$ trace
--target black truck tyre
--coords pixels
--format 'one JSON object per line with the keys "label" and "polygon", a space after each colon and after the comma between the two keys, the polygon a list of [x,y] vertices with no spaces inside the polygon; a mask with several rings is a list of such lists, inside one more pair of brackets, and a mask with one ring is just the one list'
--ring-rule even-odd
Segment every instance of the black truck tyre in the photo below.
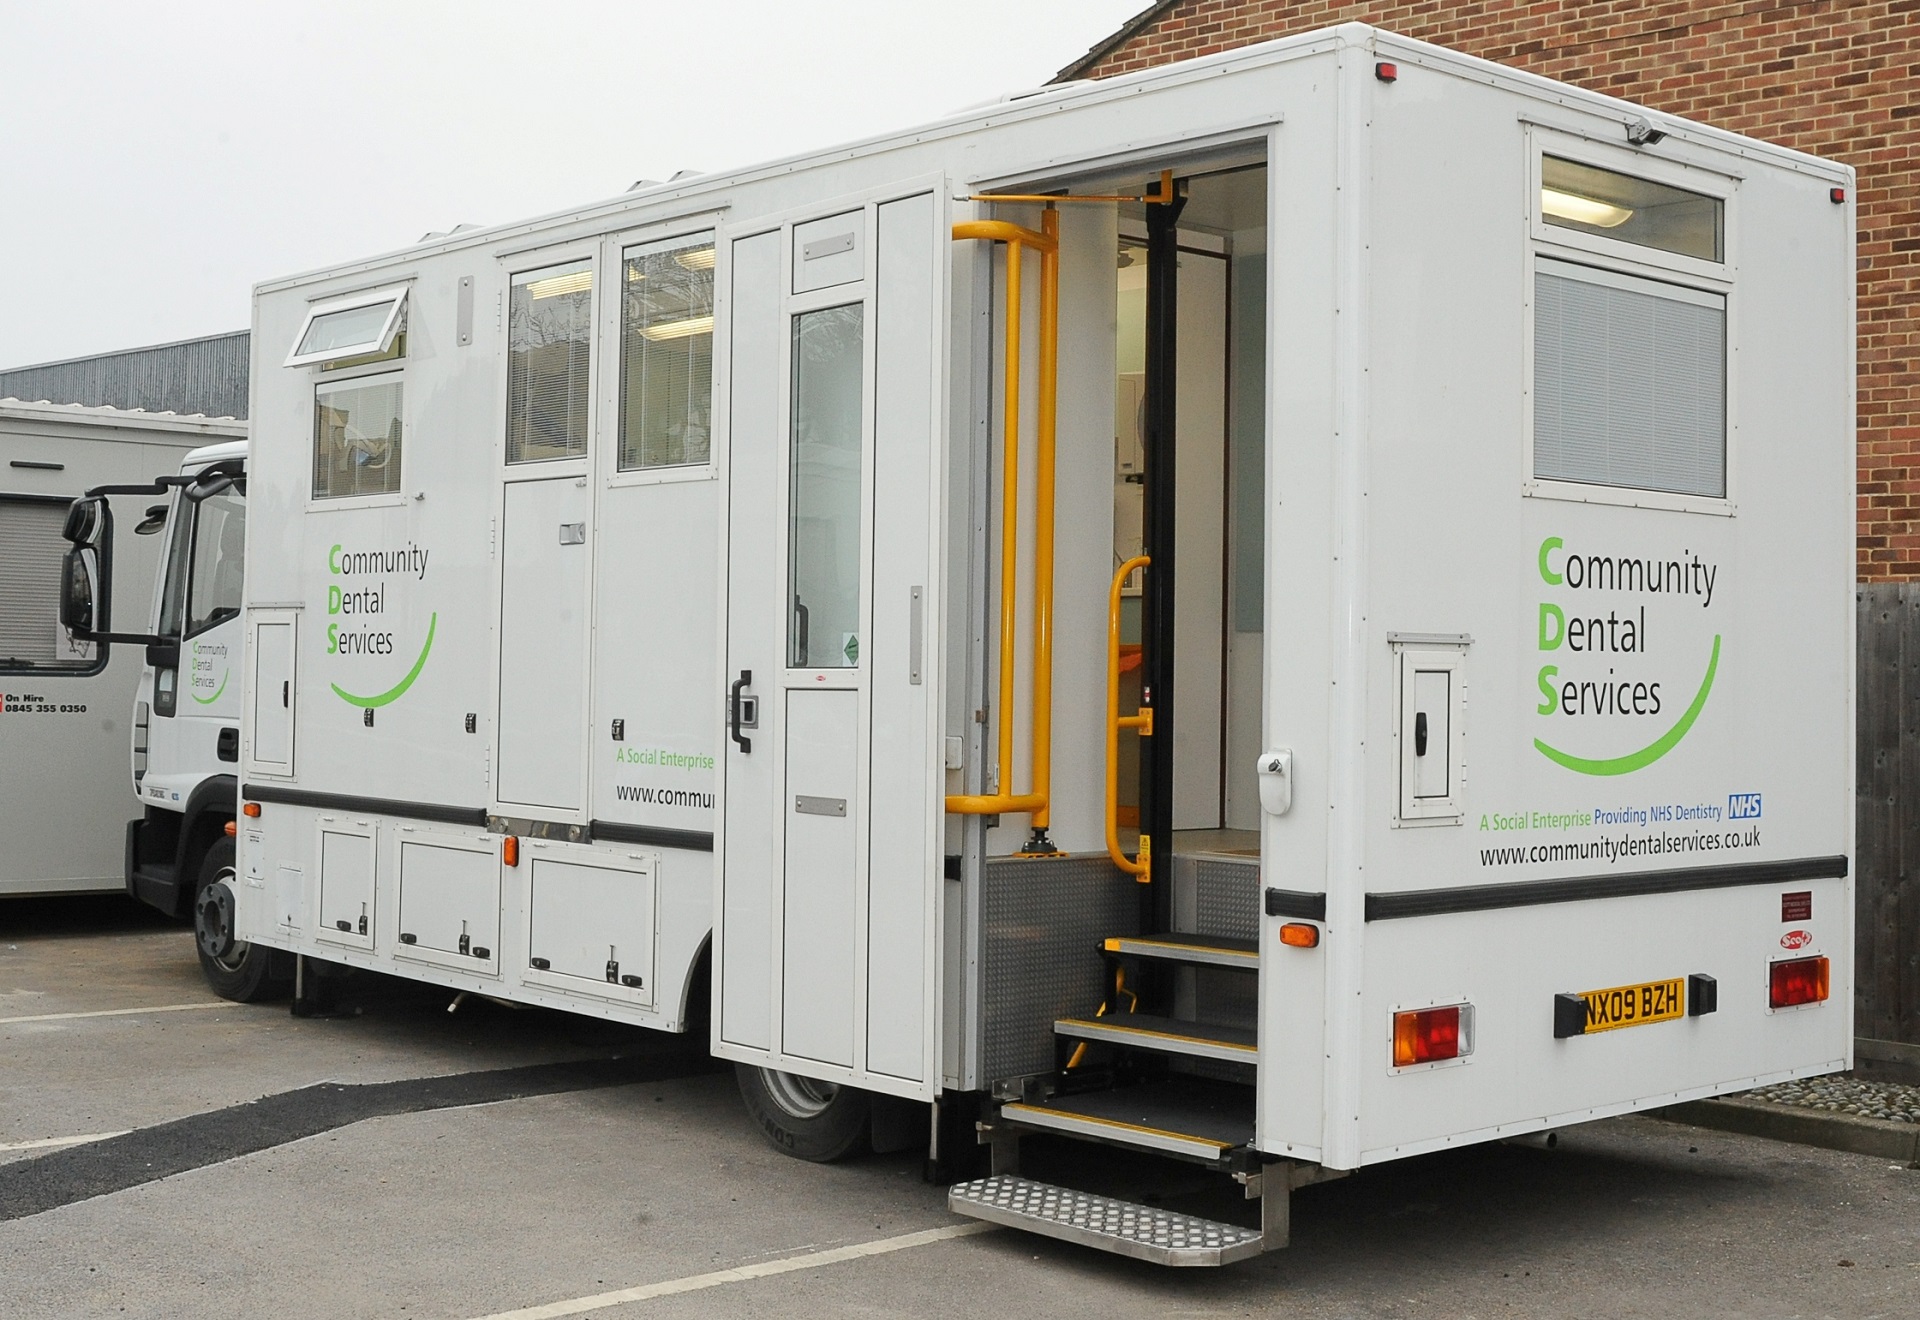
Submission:
{"label": "black truck tyre", "polygon": [[872,1097],[858,1089],[743,1064],[736,1064],[736,1079],[747,1109],[769,1144],[787,1155],[814,1162],[831,1162],[868,1149]]}
{"label": "black truck tyre", "polygon": [[234,890],[236,847],[231,837],[219,838],[205,853],[195,885],[192,907],[196,948],[202,971],[211,988],[225,999],[244,1003],[259,1002],[285,994],[290,987],[284,977],[274,976],[272,950],[234,939]]}

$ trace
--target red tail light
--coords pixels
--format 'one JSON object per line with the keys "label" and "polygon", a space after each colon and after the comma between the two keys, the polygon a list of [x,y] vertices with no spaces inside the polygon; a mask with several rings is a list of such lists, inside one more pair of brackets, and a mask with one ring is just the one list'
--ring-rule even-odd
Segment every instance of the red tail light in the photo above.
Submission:
{"label": "red tail light", "polygon": [[1769,970],[1771,1007],[1777,1009],[1827,1001],[1829,996],[1830,964],[1826,956],[1773,962]]}
{"label": "red tail light", "polygon": [[1460,1058],[1471,1051],[1467,1028],[1470,1021],[1469,1011],[1465,1005],[1455,1005],[1394,1013],[1393,1062],[1397,1068]]}

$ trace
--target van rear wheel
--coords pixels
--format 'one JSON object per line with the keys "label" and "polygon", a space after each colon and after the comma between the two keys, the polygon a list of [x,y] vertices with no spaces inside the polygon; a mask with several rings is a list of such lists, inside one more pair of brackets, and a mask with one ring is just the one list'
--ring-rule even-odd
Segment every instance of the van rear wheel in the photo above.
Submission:
{"label": "van rear wheel", "polygon": [[813,1162],[830,1162],[867,1149],[870,1135],[871,1097],[859,1089],[745,1064],[736,1064],[736,1079],[746,1107],[768,1142],[781,1152]]}
{"label": "van rear wheel", "polygon": [[273,976],[271,949],[242,942],[235,939],[234,913],[235,845],[231,838],[220,838],[205,854],[196,883],[193,910],[196,949],[203,973],[212,990],[224,998],[242,1003],[258,1002],[284,994],[289,989],[285,979]]}

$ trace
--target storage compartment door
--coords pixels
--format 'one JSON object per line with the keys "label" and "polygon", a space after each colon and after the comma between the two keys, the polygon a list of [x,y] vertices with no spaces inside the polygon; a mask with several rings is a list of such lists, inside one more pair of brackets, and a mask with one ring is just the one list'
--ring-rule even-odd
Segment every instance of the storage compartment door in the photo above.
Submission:
{"label": "storage compartment door", "polygon": [[587,527],[588,491],[582,479],[568,477],[506,484],[502,532],[498,749],[498,799],[503,803],[554,811],[576,811],[583,806],[586,671]]}
{"label": "storage compartment door", "polygon": [[317,882],[319,919],[316,935],[320,940],[371,950],[375,937],[376,857],[376,830],[370,822],[346,822],[323,816],[319,825]]}
{"label": "storage compartment door", "polygon": [[603,995],[641,1006],[652,1006],[657,856],[634,853],[619,863],[607,864],[603,856],[529,840],[522,843],[529,854],[528,962],[527,981],[573,992]]}
{"label": "storage compartment door", "polygon": [[292,611],[258,611],[251,614],[248,646],[252,662],[251,684],[245,713],[250,722],[248,768],[265,774],[292,775],[294,762],[297,636],[297,613]]}
{"label": "storage compartment door", "polygon": [[497,942],[500,922],[500,864],[494,838],[469,839],[424,833],[403,826],[398,850],[399,924],[397,955],[468,971],[498,972]]}

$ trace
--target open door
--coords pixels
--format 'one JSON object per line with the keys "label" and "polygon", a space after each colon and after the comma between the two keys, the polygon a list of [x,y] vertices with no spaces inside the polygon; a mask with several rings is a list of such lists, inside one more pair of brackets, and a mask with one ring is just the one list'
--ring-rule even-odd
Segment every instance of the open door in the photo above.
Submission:
{"label": "open door", "polygon": [[940,648],[928,633],[938,612],[949,225],[944,180],[931,179],[728,234],[730,320],[725,665],[730,692],[717,925],[715,1051],[724,1057],[897,1095],[929,1097],[938,1089],[935,978],[943,782],[937,736]]}

